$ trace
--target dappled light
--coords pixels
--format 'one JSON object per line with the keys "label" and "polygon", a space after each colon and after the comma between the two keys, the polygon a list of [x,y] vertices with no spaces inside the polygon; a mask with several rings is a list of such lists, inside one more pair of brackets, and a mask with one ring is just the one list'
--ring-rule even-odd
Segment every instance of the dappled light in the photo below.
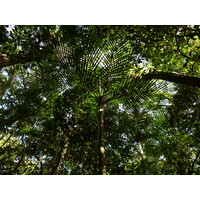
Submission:
{"label": "dappled light", "polygon": [[200,26],[179,25],[167,26],[148,26],[142,25],[132,26],[87,26],[79,25],[69,26],[59,25],[55,26],[33,25],[15,25],[11,26],[0,26],[0,174],[39,175],[161,175],[200,175],[200,150],[199,146],[200,138],[199,134],[200,130],[200,55],[199,51],[200,43]]}

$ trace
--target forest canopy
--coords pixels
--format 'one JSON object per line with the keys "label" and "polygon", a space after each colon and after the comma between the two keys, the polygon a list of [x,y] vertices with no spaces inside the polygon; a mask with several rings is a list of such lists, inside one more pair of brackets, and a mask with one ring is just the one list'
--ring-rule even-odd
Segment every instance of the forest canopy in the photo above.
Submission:
{"label": "forest canopy", "polygon": [[5,26],[1,25],[0,30],[0,174],[66,175],[70,174],[89,175],[99,174],[108,175],[160,175],[167,174],[176,175],[180,174],[189,175],[195,175],[200,174],[200,45],[200,25],[194,25],[153,26],[137,25],[118,26],[54,25],[23,25]]}

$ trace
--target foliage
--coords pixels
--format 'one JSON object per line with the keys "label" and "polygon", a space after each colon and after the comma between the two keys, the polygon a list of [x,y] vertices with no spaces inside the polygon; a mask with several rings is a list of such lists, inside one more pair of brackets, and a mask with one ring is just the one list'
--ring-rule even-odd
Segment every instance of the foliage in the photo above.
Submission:
{"label": "foliage", "polygon": [[[200,93],[199,88],[189,86],[186,76],[190,77],[190,81],[199,80],[200,69],[199,64],[199,26],[11,26],[0,26],[0,33],[0,157],[0,174],[123,174],[200,174],[200,160],[199,137],[200,117],[199,113],[200,105]],[[162,80],[175,80],[171,83]],[[181,78],[182,84],[177,84]],[[101,170],[106,167],[106,171]],[[99,151],[103,148],[104,152]]]}

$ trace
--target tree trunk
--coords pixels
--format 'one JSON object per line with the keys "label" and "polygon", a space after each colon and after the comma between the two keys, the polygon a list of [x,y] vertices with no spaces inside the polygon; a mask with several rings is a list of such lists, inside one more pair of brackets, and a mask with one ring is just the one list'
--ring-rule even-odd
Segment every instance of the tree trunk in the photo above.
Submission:
{"label": "tree trunk", "polygon": [[173,73],[161,72],[157,72],[155,73],[151,73],[144,75],[145,78],[150,79],[159,79],[164,80],[175,83],[182,84],[195,87],[200,87],[200,77],[196,77],[183,75]]}
{"label": "tree trunk", "polygon": [[61,167],[62,162],[64,159],[67,152],[67,148],[69,143],[67,138],[63,138],[62,145],[61,143],[61,148],[57,156],[55,164],[54,164],[50,173],[51,175],[58,174],[59,171]]}
{"label": "tree trunk", "polygon": [[105,106],[103,102],[101,100],[99,103],[99,120],[100,124],[99,131],[99,146],[100,150],[99,161],[99,171],[101,175],[106,175],[106,161],[105,146],[104,141],[105,137],[104,122],[104,111],[105,113],[104,108]]}
{"label": "tree trunk", "polygon": [[142,160],[142,164],[143,170],[144,175],[147,175],[146,162],[144,156],[143,150],[142,149],[142,145],[139,143],[138,142],[139,147],[137,151]]}

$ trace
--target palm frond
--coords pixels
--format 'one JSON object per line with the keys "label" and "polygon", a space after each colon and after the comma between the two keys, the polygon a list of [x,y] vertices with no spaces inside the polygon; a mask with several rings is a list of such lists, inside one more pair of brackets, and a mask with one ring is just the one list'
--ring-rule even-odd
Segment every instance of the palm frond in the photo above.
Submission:
{"label": "palm frond", "polygon": [[151,98],[153,95],[153,90],[161,86],[154,80],[148,80],[144,78],[131,78],[127,76],[127,72],[134,64],[135,60],[133,52],[128,40],[127,39],[127,34],[122,30],[115,34],[107,33],[103,33],[108,36],[104,38],[98,33],[90,34],[90,27],[86,27],[81,30],[83,31],[80,38],[76,39],[76,43],[70,44],[66,42],[62,42],[57,46],[56,53],[56,57],[60,62],[60,66],[58,63],[58,69],[51,67],[51,69],[46,67],[40,71],[41,84],[43,88],[60,88],[60,90],[64,90],[75,80],[82,85],[83,88],[87,88],[97,96],[99,95],[99,88],[103,89],[103,94],[109,97],[124,99],[126,101],[130,104],[137,102],[139,103],[147,98]]}
{"label": "palm frond", "polygon": [[[83,42],[80,42],[77,46],[76,52],[74,55],[74,60],[76,60],[75,68],[78,75],[82,83],[89,88],[94,87],[98,80],[104,85],[107,85],[104,83],[108,83],[108,79],[112,76],[118,78],[118,76],[125,73],[128,68],[130,68],[131,56],[131,49],[128,45],[128,42],[124,40],[125,36],[120,38],[114,37],[104,41],[97,41],[95,33],[91,38],[84,38]],[[93,42],[95,39],[95,43]],[[85,36],[86,37],[86,33]]]}
{"label": "palm frond", "polygon": [[148,99],[149,100],[153,100],[156,91],[157,91],[166,86],[162,83],[159,83],[155,80],[151,80],[147,81],[146,79],[137,77],[139,78],[127,78],[121,81],[119,86],[117,87],[116,91],[112,91],[116,99],[117,98],[124,100],[128,105],[133,106],[142,104],[142,102]]}

